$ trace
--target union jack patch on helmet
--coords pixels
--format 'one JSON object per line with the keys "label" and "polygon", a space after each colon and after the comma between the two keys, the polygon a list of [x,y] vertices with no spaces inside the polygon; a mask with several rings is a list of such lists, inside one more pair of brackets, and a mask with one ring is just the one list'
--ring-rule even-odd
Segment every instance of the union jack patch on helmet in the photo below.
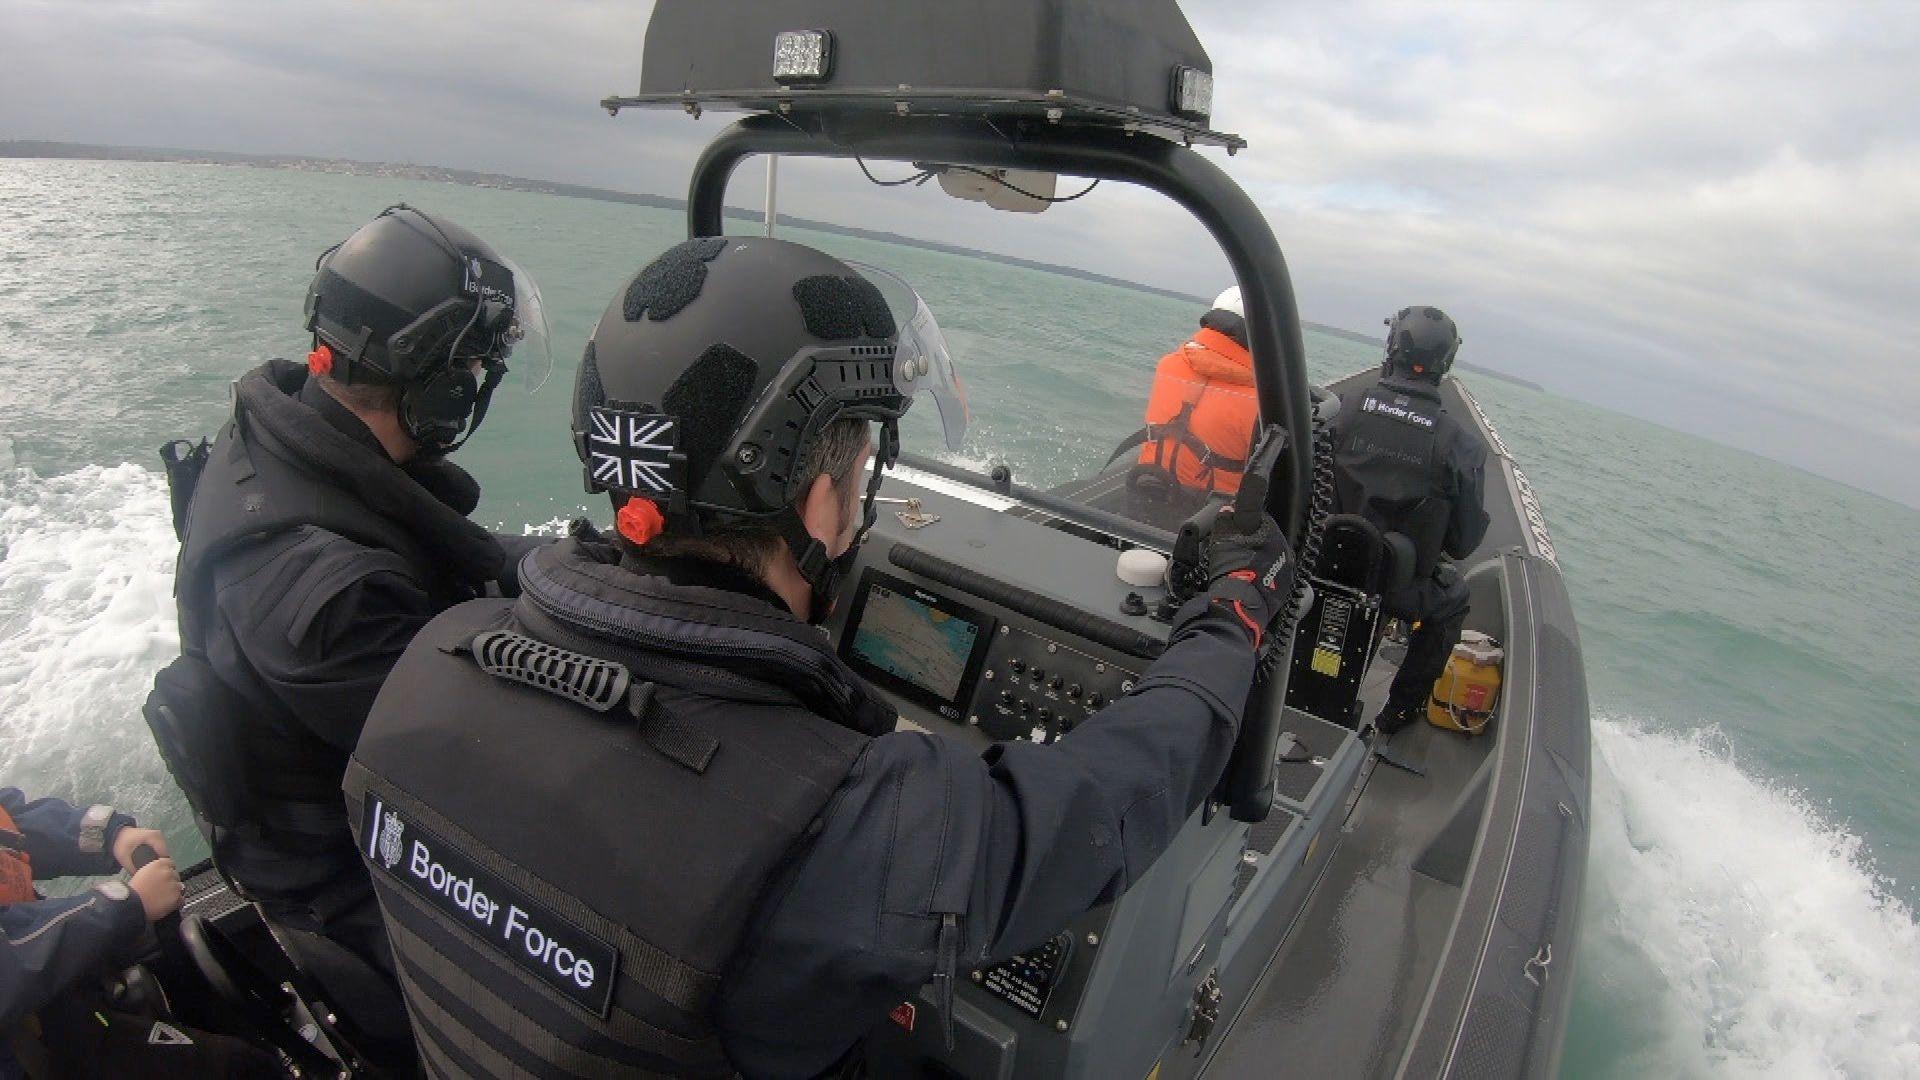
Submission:
{"label": "union jack patch on helmet", "polygon": [[617,491],[663,501],[684,490],[685,455],[680,450],[680,418],[644,408],[610,403],[588,406],[588,429],[583,435],[590,483],[599,489]]}

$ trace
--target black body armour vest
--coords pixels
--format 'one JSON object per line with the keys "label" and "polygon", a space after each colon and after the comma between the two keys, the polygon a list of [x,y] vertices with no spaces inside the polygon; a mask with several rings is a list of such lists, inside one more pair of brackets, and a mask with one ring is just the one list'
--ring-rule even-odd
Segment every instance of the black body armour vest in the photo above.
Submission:
{"label": "black body armour vest", "polygon": [[872,735],[891,728],[895,719],[838,660],[820,634],[762,599],[726,589],[677,584],[621,567],[605,544],[577,539],[539,550],[522,564],[520,600],[476,600],[445,613],[420,633],[384,687],[346,775],[349,811],[381,903],[425,1064],[434,1075],[728,1076],[734,1073],[711,1027],[712,999],[768,883],[808,840],[819,815]]}
{"label": "black body armour vest", "polygon": [[[194,729],[187,753],[221,762],[207,771],[206,783],[225,789],[224,799],[240,817],[264,815],[279,832],[307,831],[274,823],[274,802],[321,805],[339,824],[337,778],[347,763],[343,754],[302,728],[262,723],[259,707],[223,685],[206,661],[207,636],[213,616],[213,571],[221,561],[300,529],[314,528],[400,555],[437,603],[448,606],[477,595],[481,584],[500,575],[503,552],[491,535],[433,496],[420,482],[444,471],[448,483],[472,481],[445,461],[404,472],[381,452],[361,444],[294,399],[307,376],[304,367],[275,360],[238,381],[233,418],[220,433],[192,492],[175,582],[183,654],[157,681],[184,725]],[[312,828],[325,824],[310,812],[290,816]]]}
{"label": "black body armour vest", "polygon": [[1415,552],[1414,581],[1425,580],[1439,562],[1451,509],[1442,448],[1451,420],[1444,411],[1435,385],[1385,376],[1374,385],[1342,402],[1336,418],[1335,482],[1339,511],[1359,514],[1384,532],[1398,532],[1412,541]]}

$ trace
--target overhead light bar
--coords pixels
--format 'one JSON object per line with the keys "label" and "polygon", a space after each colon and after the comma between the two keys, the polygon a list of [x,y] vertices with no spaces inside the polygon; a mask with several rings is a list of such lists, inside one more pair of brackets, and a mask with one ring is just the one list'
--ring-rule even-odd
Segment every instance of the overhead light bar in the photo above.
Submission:
{"label": "overhead light bar", "polygon": [[780,83],[823,81],[830,76],[833,62],[832,35],[826,30],[781,31],[775,37],[773,61],[773,78]]}
{"label": "overhead light bar", "polygon": [[1177,64],[1172,71],[1170,102],[1173,113],[1205,121],[1211,114],[1213,90],[1213,77],[1209,72]]}

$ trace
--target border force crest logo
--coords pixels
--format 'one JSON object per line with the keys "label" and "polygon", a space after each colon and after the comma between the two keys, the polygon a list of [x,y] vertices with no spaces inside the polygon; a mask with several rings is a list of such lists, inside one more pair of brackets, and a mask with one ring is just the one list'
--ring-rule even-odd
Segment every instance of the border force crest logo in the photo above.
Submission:
{"label": "border force crest logo", "polygon": [[398,863],[402,854],[402,839],[404,828],[403,824],[395,813],[387,812],[383,819],[379,847],[380,856],[386,868],[391,869]]}

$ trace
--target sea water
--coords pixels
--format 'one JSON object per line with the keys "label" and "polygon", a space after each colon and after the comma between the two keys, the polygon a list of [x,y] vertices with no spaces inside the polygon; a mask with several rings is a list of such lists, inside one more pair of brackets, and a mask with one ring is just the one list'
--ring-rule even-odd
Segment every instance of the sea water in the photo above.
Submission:
{"label": "sea water", "polygon": [[[1780,465],[1512,383],[1468,375],[1469,384],[1539,489],[1580,623],[1594,711],[1593,839],[1564,1072],[1570,1076],[1920,1076],[1920,747],[1919,512]],[[381,178],[168,164],[0,161],[0,783],[87,800],[110,798],[165,829],[184,857],[202,850],[137,713],[152,674],[177,648],[171,593],[174,541],[156,447],[218,426],[232,378],[271,356],[302,354],[301,301],[315,254],[390,203],[403,200],[444,213],[486,237],[531,272],[545,290],[559,364],[548,386],[529,396],[510,379],[478,438],[458,455],[486,488],[479,519],[513,532],[589,511],[566,433],[570,375],[591,326],[627,275],[682,234],[680,215],[632,206]],[[1136,422],[1156,357],[1190,331],[1198,311],[1178,300],[953,255],[793,230],[783,234],[896,271],[917,284],[943,322],[977,418],[962,460],[1007,462],[1029,484],[1053,484],[1094,466]],[[1309,332],[1312,373],[1328,380],[1377,362],[1369,347]]]}

